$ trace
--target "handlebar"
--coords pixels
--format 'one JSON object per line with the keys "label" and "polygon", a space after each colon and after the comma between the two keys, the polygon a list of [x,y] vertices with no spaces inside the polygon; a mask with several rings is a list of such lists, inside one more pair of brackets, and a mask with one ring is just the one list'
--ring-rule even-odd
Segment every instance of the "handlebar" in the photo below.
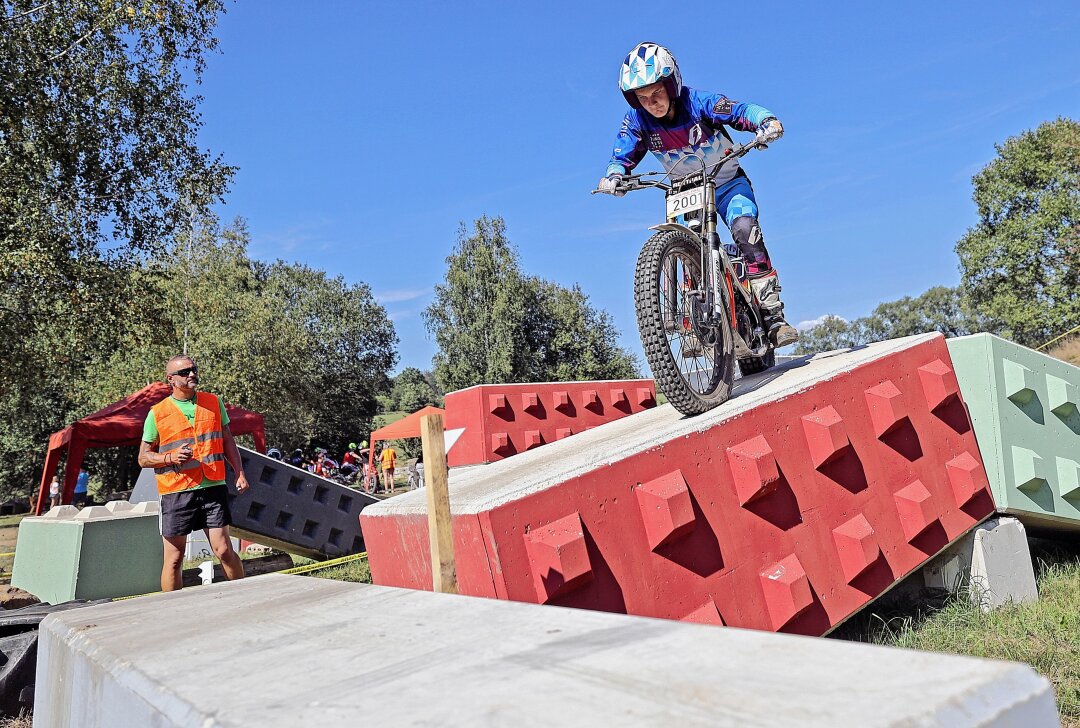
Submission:
{"label": "handlebar", "polygon": [[[625,194],[626,192],[653,187],[667,191],[686,180],[695,176],[700,177],[704,171],[710,177],[714,177],[724,165],[733,160],[743,156],[753,149],[757,148],[766,149],[768,144],[752,141],[742,144],[738,144],[729,149],[723,158],[707,170],[702,159],[702,171],[692,172],[677,178],[671,178],[669,183],[665,183],[663,179],[669,177],[671,173],[655,172],[648,172],[636,175],[624,175],[613,190],[593,189],[590,194]],[[661,176],[659,180],[645,179],[651,176]]]}

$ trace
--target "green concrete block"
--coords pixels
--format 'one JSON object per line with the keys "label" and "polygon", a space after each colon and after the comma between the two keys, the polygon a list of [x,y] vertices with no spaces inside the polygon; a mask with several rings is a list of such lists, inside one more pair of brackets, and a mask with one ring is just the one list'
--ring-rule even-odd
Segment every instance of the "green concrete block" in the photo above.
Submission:
{"label": "green concrete block", "polygon": [[137,504],[118,501],[80,510],[71,506],[59,506],[40,517],[26,518],[20,523],[11,584],[35,595],[44,602],[56,604],[76,599],[95,599],[128,596],[159,591],[163,552],[158,519],[157,503]]}
{"label": "green concrete block", "polygon": [[1017,516],[1029,530],[1080,531],[1080,377],[1080,368],[987,333],[947,340],[964,401],[967,405],[998,510]]}

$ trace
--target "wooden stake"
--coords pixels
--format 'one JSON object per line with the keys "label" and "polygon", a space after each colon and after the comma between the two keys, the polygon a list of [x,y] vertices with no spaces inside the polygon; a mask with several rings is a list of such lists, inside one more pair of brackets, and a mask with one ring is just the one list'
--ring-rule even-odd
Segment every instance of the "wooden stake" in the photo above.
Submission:
{"label": "wooden stake", "polygon": [[433,585],[434,592],[457,593],[457,587],[448,486],[448,469],[445,447],[443,418],[441,414],[431,414],[421,418],[421,432],[424,461],[424,476],[428,515]]}

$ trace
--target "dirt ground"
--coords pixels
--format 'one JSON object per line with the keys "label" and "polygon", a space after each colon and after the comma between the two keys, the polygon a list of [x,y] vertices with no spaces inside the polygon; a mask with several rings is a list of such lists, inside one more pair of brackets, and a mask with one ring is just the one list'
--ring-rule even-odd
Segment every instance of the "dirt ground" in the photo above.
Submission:
{"label": "dirt ground", "polygon": [[[11,516],[0,518],[0,554],[12,554],[15,550],[18,532],[18,526],[24,516]],[[0,585],[10,584],[11,572],[15,556],[0,556]]]}

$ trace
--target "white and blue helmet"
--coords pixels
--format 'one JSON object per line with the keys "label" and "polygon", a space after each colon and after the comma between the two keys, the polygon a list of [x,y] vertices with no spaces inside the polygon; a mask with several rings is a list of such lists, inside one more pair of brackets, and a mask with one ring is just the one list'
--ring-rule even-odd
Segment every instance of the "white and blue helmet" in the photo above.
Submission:
{"label": "white and blue helmet", "polygon": [[620,70],[620,88],[627,101],[633,108],[642,109],[634,91],[654,83],[662,81],[670,99],[674,101],[680,95],[682,88],[681,74],[676,61],[668,49],[652,42],[643,42],[636,46],[626,57]]}

